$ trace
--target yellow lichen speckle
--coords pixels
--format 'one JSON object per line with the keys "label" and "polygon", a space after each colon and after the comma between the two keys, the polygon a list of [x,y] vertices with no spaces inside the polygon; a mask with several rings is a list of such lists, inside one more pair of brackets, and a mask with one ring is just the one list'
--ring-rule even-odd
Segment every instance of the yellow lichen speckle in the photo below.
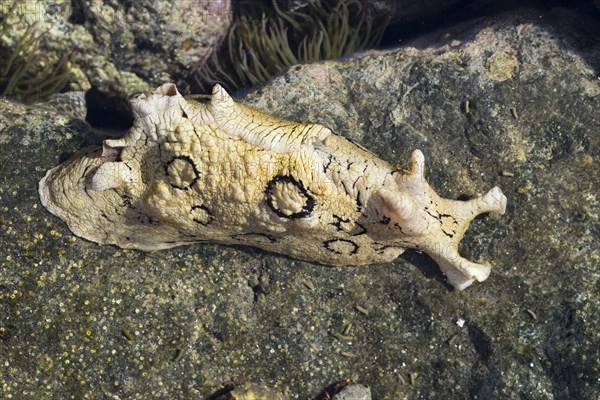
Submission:
{"label": "yellow lichen speckle", "polygon": [[504,52],[496,52],[488,59],[487,74],[491,79],[499,81],[503,81],[509,79],[513,77],[517,71],[518,65],[518,61],[514,55]]}

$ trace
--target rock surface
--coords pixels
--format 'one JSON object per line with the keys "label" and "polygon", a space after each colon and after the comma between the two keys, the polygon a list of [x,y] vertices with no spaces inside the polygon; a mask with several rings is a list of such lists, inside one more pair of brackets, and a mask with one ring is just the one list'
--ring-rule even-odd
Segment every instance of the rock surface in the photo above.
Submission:
{"label": "rock surface", "polygon": [[457,198],[498,184],[508,196],[508,213],[498,221],[486,216],[473,224],[460,250],[466,255],[495,261],[490,279],[463,292],[451,291],[431,259],[412,251],[390,265],[338,268],[306,263],[244,247],[197,245],[149,254],[100,246],[73,237],[65,225],[45,211],[37,198],[37,181],[50,169],[94,136],[82,122],[42,109],[0,102],[0,397],[10,399],[69,398],[204,398],[229,383],[255,382],[291,398],[311,398],[345,376],[370,387],[374,399],[572,399],[594,399],[600,391],[600,285],[599,162],[600,42],[589,20],[559,9],[551,13],[525,12],[466,24],[427,36],[396,50],[366,53],[348,60],[296,67],[240,100],[286,118],[322,123],[404,168],[411,150],[421,148],[429,161],[428,179],[442,196]]}
{"label": "rock surface", "polygon": [[89,0],[67,1],[52,1],[26,0],[13,11],[8,22],[16,27],[11,32],[14,37],[3,38],[4,41],[16,43],[28,25],[35,25],[40,38],[39,51],[62,55],[68,54],[71,61],[72,90],[88,90],[90,85],[105,93],[121,95],[143,90],[167,81],[174,81],[193,65],[198,65],[209,56],[225,35],[230,25],[232,14],[230,0],[222,0],[129,1],[113,0],[100,2]]}
{"label": "rock surface", "polygon": [[344,387],[338,394],[334,395],[333,400],[371,400],[371,394],[370,389],[362,385],[358,384],[354,384]]}

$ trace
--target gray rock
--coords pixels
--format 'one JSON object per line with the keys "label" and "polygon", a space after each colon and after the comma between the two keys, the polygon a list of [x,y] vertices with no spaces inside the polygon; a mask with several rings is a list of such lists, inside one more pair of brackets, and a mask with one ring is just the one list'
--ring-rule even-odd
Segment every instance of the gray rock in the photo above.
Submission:
{"label": "gray rock", "polygon": [[[450,290],[434,262],[414,251],[391,264],[354,268],[335,268],[301,262],[247,248],[205,244],[147,254],[100,246],[75,238],[64,224],[45,211],[37,198],[37,181],[52,167],[81,146],[88,128],[54,112],[0,101],[0,390],[3,398],[24,399],[55,398],[205,398],[228,382],[259,382],[291,399],[314,397],[343,374],[370,387],[374,398],[594,399],[600,391],[600,274],[599,175],[600,44],[587,18],[558,9],[551,14],[523,13],[468,23],[436,33],[395,50],[366,53],[343,61],[295,67],[243,99],[282,117],[325,124],[404,168],[411,150],[421,148],[428,159],[428,180],[445,198],[469,195],[498,184],[509,197],[508,212],[500,220],[487,216],[473,224],[460,251],[473,259],[495,260],[490,279],[459,293]],[[348,341],[331,336],[351,323]],[[357,311],[356,304],[368,310],[368,315]]]}
{"label": "gray rock", "polygon": [[100,2],[91,0],[73,1],[47,1],[33,0],[24,3],[14,10],[9,21],[14,27],[3,41],[14,46],[27,26],[35,24],[39,42],[39,52],[61,55],[68,54],[71,60],[70,69],[73,90],[86,90],[92,85],[102,92],[114,94],[127,94],[143,90],[167,81],[174,81],[188,70],[201,64],[219,44],[228,30],[232,15],[230,0],[179,0],[171,1],[155,0],[129,1],[113,0]]}
{"label": "gray rock", "polygon": [[340,392],[333,396],[332,400],[371,400],[371,392],[369,388],[364,386],[360,384],[354,384],[346,386]]}
{"label": "gray rock", "polygon": [[86,121],[87,107],[85,96],[85,92],[81,91],[70,91],[72,92],[59,93],[50,96],[46,102],[36,103],[36,107],[48,110],[60,115],[83,121]]}
{"label": "gray rock", "polygon": [[[232,15],[230,0],[187,0],[165,1],[147,0],[134,2],[113,0],[106,2],[85,1],[75,2],[76,6],[71,11],[72,18],[90,35],[101,54],[111,54],[105,61],[114,64],[118,70],[131,72],[153,85],[175,80],[184,72],[208,58],[223,38],[228,30]],[[100,91],[115,78],[98,74],[92,77]]]}

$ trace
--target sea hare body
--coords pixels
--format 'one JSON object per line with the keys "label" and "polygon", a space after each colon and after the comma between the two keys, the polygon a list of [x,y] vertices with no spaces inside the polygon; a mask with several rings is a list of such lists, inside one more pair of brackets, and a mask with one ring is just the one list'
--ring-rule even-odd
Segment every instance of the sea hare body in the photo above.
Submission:
{"label": "sea hare body", "polygon": [[133,100],[135,123],[123,138],[104,141],[103,145],[83,149],[66,162],[48,171],[39,186],[41,201],[49,211],[64,220],[76,235],[98,243],[149,251],[206,241],[250,245],[302,259],[333,265],[357,265],[392,261],[408,248],[420,249],[430,255],[439,265],[453,286],[460,289],[487,278],[490,272],[490,264],[476,264],[458,255],[458,244],[472,219],[479,214],[489,212],[505,213],[506,198],[497,187],[466,202],[440,198],[424,179],[424,156],[418,149],[412,153],[409,172],[400,171],[322,125],[297,123],[283,120],[235,102],[219,85],[215,86],[210,100],[205,103],[182,97],[173,84],[166,84]]}

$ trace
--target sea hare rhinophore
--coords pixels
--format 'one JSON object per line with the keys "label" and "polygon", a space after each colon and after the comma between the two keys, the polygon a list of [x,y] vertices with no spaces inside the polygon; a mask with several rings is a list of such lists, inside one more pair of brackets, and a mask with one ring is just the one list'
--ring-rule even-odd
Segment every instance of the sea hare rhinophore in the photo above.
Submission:
{"label": "sea hare rhinophore", "polygon": [[490,265],[471,262],[459,255],[458,246],[472,218],[484,212],[505,213],[506,198],[498,187],[465,202],[440,198],[424,178],[424,156],[420,150],[413,151],[408,172],[401,171],[322,125],[286,121],[234,101],[222,87],[215,85],[210,100],[204,102],[182,97],[173,84],[166,84],[131,101],[136,121],[122,139],[104,141],[102,146],[87,147],[62,164],[48,171],[39,186],[41,201],[49,211],[64,220],[76,235],[95,242],[148,251],[207,241],[255,246],[301,259],[332,265],[356,265],[389,262],[408,248],[423,250],[435,260],[455,288],[462,289],[477,281],[484,281],[490,273]]}

